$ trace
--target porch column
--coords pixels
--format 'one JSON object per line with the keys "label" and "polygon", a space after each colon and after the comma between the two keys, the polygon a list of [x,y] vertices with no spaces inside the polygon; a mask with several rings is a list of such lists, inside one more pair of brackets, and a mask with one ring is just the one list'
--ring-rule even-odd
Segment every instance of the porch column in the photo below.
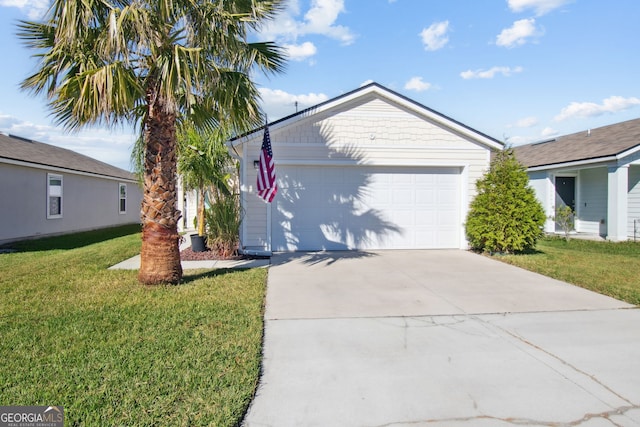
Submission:
{"label": "porch column", "polygon": [[628,239],[628,173],[629,165],[608,167],[608,193],[607,216],[607,239],[613,241],[623,241]]}

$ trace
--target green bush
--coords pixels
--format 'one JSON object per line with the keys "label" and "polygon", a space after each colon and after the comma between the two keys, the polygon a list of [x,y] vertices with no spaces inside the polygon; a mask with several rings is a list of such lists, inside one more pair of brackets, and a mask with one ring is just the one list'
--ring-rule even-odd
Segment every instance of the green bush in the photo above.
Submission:
{"label": "green bush", "polygon": [[570,206],[566,206],[561,207],[557,207],[555,215],[553,219],[560,227],[563,231],[565,236],[565,240],[569,241],[570,237],[570,232],[574,229],[575,223],[575,215],[573,211]]}
{"label": "green bush", "polygon": [[476,184],[477,194],[471,205],[466,220],[466,235],[472,249],[479,251],[509,253],[525,251],[534,248],[537,241],[542,235],[542,228],[546,219],[543,208],[536,198],[533,190],[529,185],[528,176],[524,167],[516,159],[512,149],[508,149],[496,153],[488,171],[482,179],[478,180]]}
{"label": "green bush", "polygon": [[212,205],[206,209],[207,240],[209,248],[220,256],[226,258],[234,255],[237,253],[239,242],[239,231],[242,219],[242,210],[240,206],[238,195],[226,195],[219,194],[218,197]]}

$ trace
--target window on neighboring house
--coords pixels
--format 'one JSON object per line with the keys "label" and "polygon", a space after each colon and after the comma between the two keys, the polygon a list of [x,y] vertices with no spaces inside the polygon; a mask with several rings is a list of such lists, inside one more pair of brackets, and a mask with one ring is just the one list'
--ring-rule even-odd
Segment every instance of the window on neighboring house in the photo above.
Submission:
{"label": "window on neighboring house", "polygon": [[119,213],[121,214],[125,214],[126,212],[126,197],[127,189],[126,184],[120,182],[119,187]]}
{"label": "window on neighboring house", "polygon": [[47,174],[47,218],[49,219],[62,218],[63,194],[63,179],[62,175],[51,174]]}

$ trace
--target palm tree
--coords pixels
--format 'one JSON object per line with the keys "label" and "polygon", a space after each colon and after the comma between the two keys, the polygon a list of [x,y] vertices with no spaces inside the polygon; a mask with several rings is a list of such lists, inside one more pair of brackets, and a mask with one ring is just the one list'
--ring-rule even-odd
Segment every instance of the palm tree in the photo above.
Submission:
{"label": "palm tree", "polygon": [[18,35],[28,47],[36,50],[39,63],[35,73],[24,80],[21,87],[37,94],[47,94],[49,106],[56,120],[70,130],[97,124],[112,126],[133,122],[139,125],[144,148],[143,200],[141,209],[142,237],[140,281],[145,284],[178,283],[182,276],[178,243],[177,222],[181,214],[176,208],[176,127],[178,122],[187,118],[200,127],[214,128],[224,121],[239,129],[259,125],[262,120],[258,104],[259,94],[249,74],[254,68],[267,73],[282,72],[285,63],[283,50],[271,42],[248,43],[249,32],[258,28],[265,20],[273,18],[283,5],[282,0],[55,0],[42,22],[20,21]]}
{"label": "palm tree", "polygon": [[215,193],[221,193],[225,195],[232,195],[229,186],[229,180],[231,176],[232,159],[224,143],[230,136],[221,127],[210,131],[200,131],[189,123],[185,123],[178,132],[178,171],[187,190],[196,190],[198,195],[197,216],[197,230],[199,236],[205,236],[205,198],[208,187],[215,187]]}

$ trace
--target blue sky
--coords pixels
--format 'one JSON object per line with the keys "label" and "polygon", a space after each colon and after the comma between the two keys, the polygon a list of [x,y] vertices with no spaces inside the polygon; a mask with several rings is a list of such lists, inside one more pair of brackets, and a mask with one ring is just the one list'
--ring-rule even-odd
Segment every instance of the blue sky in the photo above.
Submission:
{"label": "blue sky", "polygon": [[[255,79],[260,85],[264,108],[271,121],[295,112],[295,105],[302,109],[342,94],[374,81],[495,138],[515,145],[549,138],[640,117],[640,24],[640,1],[629,0],[288,0],[286,11],[261,31],[257,38],[274,41],[288,49],[290,57],[285,74],[267,77],[256,74]],[[0,130],[71,149],[123,168],[129,169],[129,152],[135,136],[133,129],[88,129],[70,135],[55,127],[46,110],[45,100],[18,90],[19,82],[34,69],[35,63],[15,36],[15,24],[17,19],[37,19],[48,6],[48,0],[0,0],[0,56],[5,61],[0,82]]]}

